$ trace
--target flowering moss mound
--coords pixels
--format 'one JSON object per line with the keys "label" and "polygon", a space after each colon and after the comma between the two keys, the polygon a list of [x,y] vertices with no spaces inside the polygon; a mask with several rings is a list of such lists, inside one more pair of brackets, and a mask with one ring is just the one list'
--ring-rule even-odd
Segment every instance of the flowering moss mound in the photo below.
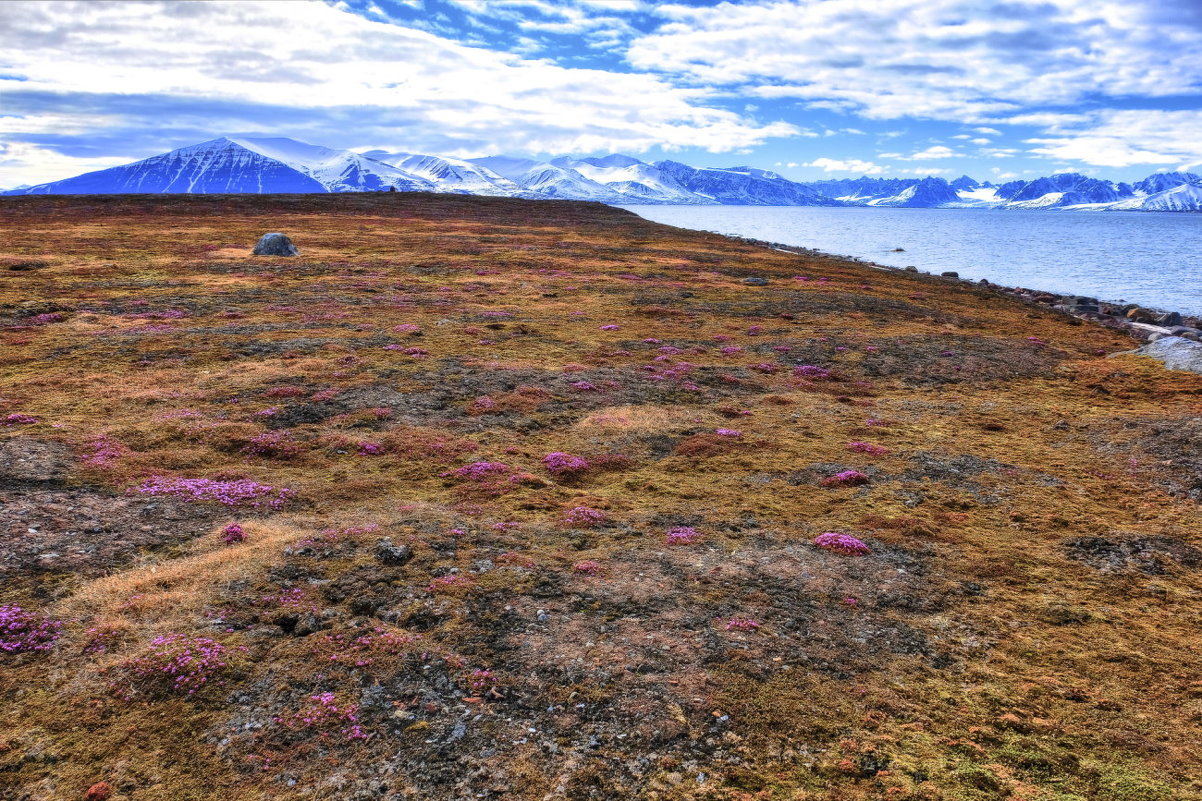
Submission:
{"label": "flowering moss mound", "polygon": [[[651,224],[621,210],[591,204],[391,193],[336,196],[19,197],[0,201],[0,265],[37,263],[0,279],[0,732],[0,794],[17,798],[244,799],[641,799],[667,801],[1202,798],[1196,608],[1202,589],[1196,446],[1202,379],[1129,355],[1130,340],[977,286],[777,250]],[[283,262],[245,255],[263,230],[287,229],[302,253]]]}

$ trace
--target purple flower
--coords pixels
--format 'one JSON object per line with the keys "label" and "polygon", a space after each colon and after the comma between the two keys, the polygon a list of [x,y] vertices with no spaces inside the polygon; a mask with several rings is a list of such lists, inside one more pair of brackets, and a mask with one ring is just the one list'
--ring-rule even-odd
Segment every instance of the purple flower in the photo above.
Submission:
{"label": "purple flower", "polygon": [[470,585],[471,579],[457,574],[452,574],[433,579],[425,588],[427,592],[434,593],[441,593],[450,592],[456,589]]}
{"label": "purple flower", "polygon": [[669,545],[688,545],[693,544],[701,538],[701,533],[692,527],[683,526],[671,528],[665,534],[666,543]]}
{"label": "purple flower", "polygon": [[729,619],[724,626],[726,630],[753,631],[763,626],[759,621],[743,616],[736,616]]}
{"label": "purple flower", "polygon": [[478,461],[442,474],[473,481],[482,481],[494,477],[512,472],[512,468],[505,463],[497,462]]}
{"label": "purple flower", "polygon": [[287,432],[272,431],[255,436],[242,448],[242,452],[252,455],[280,459],[290,459],[300,454],[302,449],[300,443],[296,442]]}
{"label": "purple flower", "polygon": [[615,331],[620,329],[620,326],[615,324],[608,324],[600,326],[600,330],[607,331]]}
{"label": "purple flower", "polygon": [[191,695],[201,689],[228,665],[226,646],[207,637],[189,636],[179,633],[172,633],[154,638],[145,654],[127,661],[123,664],[135,678],[166,686],[171,691]]}
{"label": "purple flower", "polygon": [[719,436],[726,437],[737,438],[742,436],[742,431],[733,429],[723,428],[719,428],[714,431]]}
{"label": "purple flower", "polygon": [[847,444],[848,449],[856,452],[874,455],[886,455],[890,453],[890,449],[881,446],[859,441],[854,441]]}
{"label": "purple flower", "polygon": [[554,475],[567,475],[580,473],[588,469],[591,465],[586,459],[563,452],[552,452],[545,456],[542,461],[547,470]]}
{"label": "purple flower", "polygon": [[0,606],[0,652],[11,653],[42,651],[49,651],[61,635],[62,622],[50,619],[47,615],[34,613],[15,605]]}
{"label": "purple flower", "polygon": [[110,439],[105,434],[92,440],[88,445],[92,449],[92,453],[81,457],[82,462],[96,467],[107,468],[117,459],[128,454],[128,449],[120,443]]}
{"label": "purple flower", "polygon": [[222,529],[221,536],[223,542],[228,545],[231,545],[245,541],[246,535],[242,526],[236,523],[230,523]]}
{"label": "purple flower", "polygon": [[815,380],[822,380],[831,378],[831,371],[825,368],[813,365],[800,365],[793,368],[794,375],[800,377]]}
{"label": "purple flower", "polygon": [[12,413],[0,419],[0,426],[9,427],[16,425],[25,425],[37,423],[38,419],[30,415],[19,413]]}
{"label": "purple flower", "polygon": [[868,483],[869,476],[857,470],[848,470],[837,473],[833,476],[823,479],[821,483],[825,486],[850,485],[860,485]]}
{"label": "purple flower", "polygon": [[581,526],[589,526],[600,525],[608,520],[608,516],[605,512],[585,506],[578,506],[570,509],[564,514],[564,521],[570,525]]}
{"label": "purple flower", "polygon": [[868,546],[862,541],[849,535],[838,532],[825,532],[816,537],[813,541],[818,548],[846,555],[866,555],[871,552]]}
{"label": "purple flower", "polygon": [[578,574],[592,576],[598,576],[603,572],[603,568],[601,564],[592,560],[586,560],[575,563],[572,568],[572,571]]}
{"label": "purple flower", "polygon": [[146,495],[166,495],[178,497],[188,502],[205,501],[214,501],[227,506],[246,506],[257,508],[265,504],[273,509],[280,509],[293,492],[286,488],[279,488],[249,480],[220,481],[207,479],[154,476],[144,482],[136,488],[136,492]]}

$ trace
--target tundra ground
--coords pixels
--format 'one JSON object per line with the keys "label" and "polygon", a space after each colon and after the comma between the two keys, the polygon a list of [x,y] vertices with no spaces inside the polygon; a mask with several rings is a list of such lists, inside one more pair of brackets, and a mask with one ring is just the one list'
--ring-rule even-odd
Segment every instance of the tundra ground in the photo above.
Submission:
{"label": "tundra ground", "polygon": [[[0,638],[0,797],[11,799],[500,799],[1164,801],[1202,797],[1201,523],[1202,378],[1119,353],[1136,345],[1119,334],[969,284],[772,250],[663,226],[596,204],[400,194],[322,196],[6,198],[0,208]],[[258,236],[277,229],[294,237],[299,258],[250,257]],[[831,550],[813,542],[835,531],[867,546]]]}

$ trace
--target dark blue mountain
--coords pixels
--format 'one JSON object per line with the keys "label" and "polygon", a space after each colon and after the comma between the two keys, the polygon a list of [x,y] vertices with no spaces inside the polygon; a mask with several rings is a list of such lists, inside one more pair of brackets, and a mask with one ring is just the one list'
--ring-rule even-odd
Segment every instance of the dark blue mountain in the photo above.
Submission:
{"label": "dark blue mountain", "polygon": [[811,187],[790,181],[772,172],[749,167],[715,168],[696,168],[677,162],[664,160],[652,165],[686,190],[721,204],[738,205],[817,205],[832,206],[843,205],[840,201],[824,196]]}

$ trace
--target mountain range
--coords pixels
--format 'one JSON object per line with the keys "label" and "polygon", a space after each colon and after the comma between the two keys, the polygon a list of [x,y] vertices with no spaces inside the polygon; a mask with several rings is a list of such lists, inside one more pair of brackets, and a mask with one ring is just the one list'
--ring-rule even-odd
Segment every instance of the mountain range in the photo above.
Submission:
{"label": "mountain range", "polygon": [[544,199],[592,200],[614,205],[659,204],[846,206],[917,208],[972,208],[1174,211],[1202,211],[1202,175],[1182,172],[1157,173],[1133,184],[1110,182],[1070,172],[996,185],[963,176],[950,182],[942,178],[868,178],[795,182],[773,172],[748,166],[722,168],[696,167],[668,160],[649,163],[619,153],[597,158],[556,157],[548,160],[495,156],[465,160],[440,156],[375,150],[360,153],[317,146],[285,138],[221,137],[135,162],[58,181],[13,189],[0,194],[244,193],[319,193],[373,191],[421,191]]}

